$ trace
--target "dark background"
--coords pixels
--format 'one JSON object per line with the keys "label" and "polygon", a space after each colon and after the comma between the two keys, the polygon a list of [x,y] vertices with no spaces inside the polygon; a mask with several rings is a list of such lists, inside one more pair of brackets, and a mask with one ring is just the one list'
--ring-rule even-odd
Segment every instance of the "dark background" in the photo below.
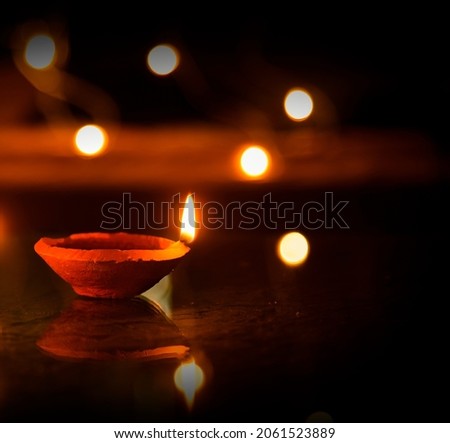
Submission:
{"label": "dark background", "polygon": [[[271,8],[249,7],[248,11],[233,5],[212,5],[207,8],[149,4],[145,7],[125,3],[119,8],[107,7],[96,10],[90,5],[67,3],[58,6],[44,5],[7,10],[1,17],[1,59],[9,57],[8,37],[18,24],[37,19],[62,24],[69,38],[70,56],[67,71],[108,91],[119,107],[122,122],[149,124],[171,121],[201,120],[233,122],[238,116],[235,107],[251,106],[269,118],[275,129],[283,129],[293,124],[286,119],[282,110],[283,96],[290,87],[300,86],[316,88],[328,98],[337,113],[333,125],[403,128],[424,132],[437,141],[442,150],[448,143],[448,137],[445,131],[450,90],[446,60],[447,42],[442,12],[429,6],[420,8],[409,7],[396,12],[379,4],[375,6],[330,8],[320,5],[313,7],[298,2],[295,6],[275,5]],[[145,65],[147,52],[154,45],[164,41],[174,43],[181,51],[182,63],[176,76],[161,78],[151,75]],[[200,101],[191,97],[196,83],[189,83],[192,73],[183,64],[188,58],[206,82],[207,90]]]}

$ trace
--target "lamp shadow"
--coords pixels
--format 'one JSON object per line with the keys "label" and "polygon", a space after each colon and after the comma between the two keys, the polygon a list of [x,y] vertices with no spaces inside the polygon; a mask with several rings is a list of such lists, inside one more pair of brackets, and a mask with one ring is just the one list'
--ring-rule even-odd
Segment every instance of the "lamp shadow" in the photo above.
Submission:
{"label": "lamp shadow", "polygon": [[106,300],[79,297],[50,324],[35,344],[46,354],[63,360],[78,360],[82,359],[97,360],[151,360],[171,358],[181,359],[188,355],[190,349],[185,338],[175,324],[156,303],[142,296],[138,296],[131,299],[120,300],[110,299]]}

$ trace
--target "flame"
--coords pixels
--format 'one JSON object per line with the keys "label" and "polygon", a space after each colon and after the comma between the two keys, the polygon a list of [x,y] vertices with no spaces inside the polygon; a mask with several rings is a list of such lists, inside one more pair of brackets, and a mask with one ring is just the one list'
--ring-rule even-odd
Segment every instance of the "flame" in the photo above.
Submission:
{"label": "flame", "polygon": [[290,266],[295,266],[303,263],[306,259],[309,253],[309,245],[307,240],[305,236],[298,232],[290,232],[292,233],[285,234],[280,240],[278,244],[278,254],[281,260],[286,264]]}
{"label": "flame", "polygon": [[204,382],[204,371],[196,364],[194,358],[188,362],[182,363],[176,370],[174,374],[174,381],[177,388],[184,394],[187,406],[190,410],[192,408],[196,393],[202,386]]}
{"label": "flame", "polygon": [[189,194],[186,199],[182,216],[181,223],[181,227],[180,240],[186,243],[190,243],[194,240],[196,232],[195,231],[196,222],[195,219],[195,208],[193,199],[192,194]]}

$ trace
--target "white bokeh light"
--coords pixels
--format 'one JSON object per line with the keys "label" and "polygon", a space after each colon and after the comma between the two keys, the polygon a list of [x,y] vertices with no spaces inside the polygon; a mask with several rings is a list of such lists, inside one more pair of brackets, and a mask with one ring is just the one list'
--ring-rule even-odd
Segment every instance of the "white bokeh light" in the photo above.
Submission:
{"label": "white bokeh light", "polygon": [[260,146],[251,146],[246,149],[242,154],[240,159],[240,163],[242,171],[248,176],[253,177],[259,177],[266,173],[269,166],[269,156],[266,150]]}
{"label": "white bokeh light", "polygon": [[49,68],[53,64],[56,53],[56,46],[54,40],[49,35],[39,34],[30,38],[26,46],[24,55],[26,63],[32,68],[40,70]]}
{"label": "white bokeh light", "polygon": [[155,47],[149,51],[147,58],[147,64],[152,72],[158,75],[164,76],[169,74],[173,72],[177,67],[179,63],[179,57],[178,52],[173,46],[166,44],[162,44]]}
{"label": "white bokeh light", "polygon": [[313,102],[312,98],[308,92],[302,89],[297,88],[291,90],[287,93],[285,98],[284,105],[285,111],[289,118],[295,121],[301,121],[307,119],[311,114],[313,110]]}
{"label": "white bokeh light", "polygon": [[100,154],[104,149],[106,145],[107,140],[107,136],[105,130],[100,127],[96,125],[86,125],[79,129],[76,134],[75,139],[75,145],[77,149],[82,155],[87,156],[95,156]]}

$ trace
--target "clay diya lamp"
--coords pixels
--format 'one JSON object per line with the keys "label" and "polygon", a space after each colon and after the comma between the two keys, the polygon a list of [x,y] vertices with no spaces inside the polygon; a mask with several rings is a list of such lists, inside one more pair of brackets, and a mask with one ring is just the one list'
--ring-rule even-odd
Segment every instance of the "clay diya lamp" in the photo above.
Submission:
{"label": "clay diya lamp", "polygon": [[34,246],[36,253],[64,280],[69,283],[77,294],[90,297],[111,298],[124,298],[136,296],[152,287],[173,270],[180,261],[191,249],[182,241],[173,241],[164,237],[120,232],[116,233],[105,233],[95,232],[74,234],[60,238],[41,238]]}
{"label": "clay diya lamp", "polygon": [[83,296],[103,298],[127,298],[136,296],[149,289],[172,271],[180,261],[191,249],[185,244],[192,241],[195,235],[194,201],[190,194],[186,201],[181,221],[182,225],[180,241],[174,241],[163,237],[122,232],[116,233],[95,232],[91,233],[79,233],[60,238],[41,238],[34,246],[36,253],[63,279],[70,284],[76,293]]}

